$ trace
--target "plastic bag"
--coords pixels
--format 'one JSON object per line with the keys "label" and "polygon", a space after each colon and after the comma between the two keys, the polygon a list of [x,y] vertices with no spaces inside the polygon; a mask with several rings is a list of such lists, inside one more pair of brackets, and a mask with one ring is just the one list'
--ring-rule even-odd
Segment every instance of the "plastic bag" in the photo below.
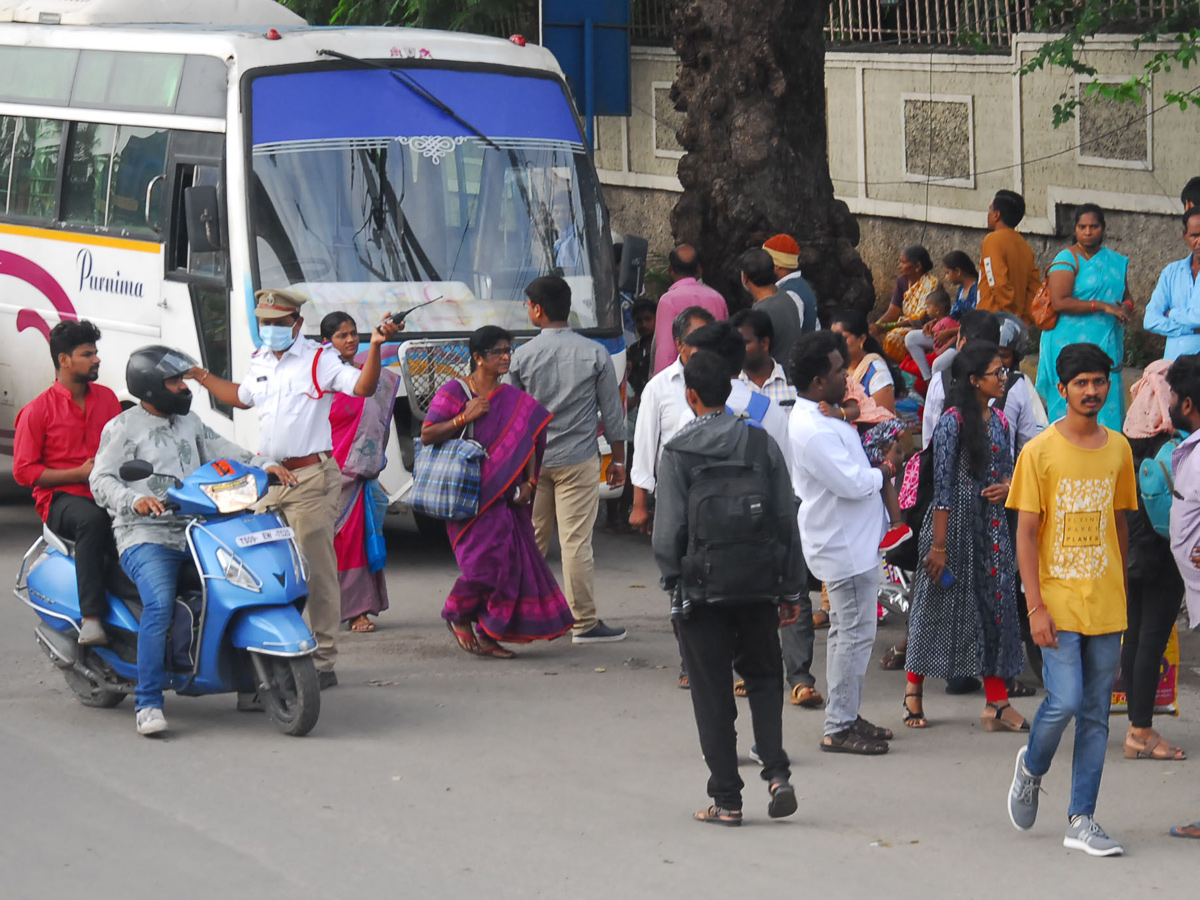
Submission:
{"label": "plastic bag", "polygon": [[[1156,694],[1154,711],[1156,715],[1178,715],[1178,673],[1180,657],[1178,630],[1177,624],[1172,629],[1164,655],[1160,665],[1160,675]],[[1113,683],[1110,714],[1127,713],[1127,695],[1122,672],[1119,667]]]}

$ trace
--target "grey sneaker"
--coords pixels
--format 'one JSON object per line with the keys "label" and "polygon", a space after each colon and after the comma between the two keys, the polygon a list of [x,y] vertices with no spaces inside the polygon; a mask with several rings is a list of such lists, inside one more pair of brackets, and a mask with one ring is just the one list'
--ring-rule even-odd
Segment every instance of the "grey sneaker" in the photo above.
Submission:
{"label": "grey sneaker", "polygon": [[93,618],[82,620],[77,641],[80,646],[100,646],[108,643],[108,638],[101,622]]}
{"label": "grey sneaker", "polygon": [[627,635],[625,627],[610,627],[601,620],[588,631],[572,635],[572,642],[578,644],[623,641]]}
{"label": "grey sneaker", "polygon": [[1090,855],[1098,857],[1118,856],[1124,854],[1122,845],[1108,836],[1098,823],[1090,816],[1081,815],[1073,818],[1066,832],[1063,843],[1065,848],[1082,850]]}
{"label": "grey sneaker", "polygon": [[149,736],[168,731],[168,725],[161,708],[147,707],[136,711],[136,730],[140,735]]}
{"label": "grey sneaker", "polygon": [[1028,830],[1034,825],[1038,810],[1041,776],[1034,775],[1026,769],[1024,763],[1027,747],[1021,747],[1017,755],[1014,776],[1008,797],[1007,807],[1010,820],[1018,830]]}

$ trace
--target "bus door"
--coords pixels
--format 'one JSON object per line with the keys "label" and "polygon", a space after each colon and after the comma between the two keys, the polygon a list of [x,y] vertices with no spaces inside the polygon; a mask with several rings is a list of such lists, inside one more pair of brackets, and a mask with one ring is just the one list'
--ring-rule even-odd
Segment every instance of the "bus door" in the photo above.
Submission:
{"label": "bus door", "polygon": [[[177,132],[172,135],[166,178],[170,207],[166,254],[166,278],[173,291],[163,315],[163,341],[193,354],[204,368],[226,380],[232,377],[230,338],[228,237],[225,233],[223,159],[224,135],[193,132]],[[196,411],[213,427],[232,438],[232,410],[206,391],[198,391]],[[207,404],[211,412],[198,405]]]}

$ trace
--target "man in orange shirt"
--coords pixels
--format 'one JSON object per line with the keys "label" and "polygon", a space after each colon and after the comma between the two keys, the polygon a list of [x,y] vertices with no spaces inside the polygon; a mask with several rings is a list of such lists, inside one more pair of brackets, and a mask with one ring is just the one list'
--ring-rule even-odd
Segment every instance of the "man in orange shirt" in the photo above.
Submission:
{"label": "man in orange shirt", "polygon": [[999,190],[989,207],[987,220],[991,233],[982,241],[982,257],[980,270],[978,309],[993,311],[1006,311],[1018,316],[1031,325],[1030,306],[1040,287],[1041,277],[1033,252],[1028,243],[1015,229],[1025,215],[1025,202],[1021,195],[1009,190]]}

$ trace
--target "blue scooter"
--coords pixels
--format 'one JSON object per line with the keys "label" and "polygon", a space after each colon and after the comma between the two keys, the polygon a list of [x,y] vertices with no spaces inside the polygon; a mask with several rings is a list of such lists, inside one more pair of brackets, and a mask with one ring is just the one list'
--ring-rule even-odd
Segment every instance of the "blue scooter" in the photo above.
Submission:
{"label": "blue scooter", "polygon": [[[285,735],[302,736],[315,727],[321,709],[318,676],[311,656],[317,643],[301,615],[307,597],[306,564],[291,530],[272,512],[257,514],[249,511],[267,492],[268,476],[264,471],[229,460],[217,460],[202,466],[167,491],[167,512],[188,519],[185,539],[196,568],[184,567],[167,648],[168,688],[181,695],[196,696],[218,693],[257,691],[268,717]],[[113,708],[135,689],[137,678],[136,654],[141,602],[131,581],[109,586],[109,610],[103,621],[110,642],[105,646],[82,647],[77,644],[80,615],[72,545],[44,527],[42,535],[23,557],[14,594],[37,612],[42,621],[34,628],[37,642],[63,674],[78,701],[89,707]],[[121,466],[120,477],[129,483],[146,479],[155,474],[148,463],[136,459]]]}

